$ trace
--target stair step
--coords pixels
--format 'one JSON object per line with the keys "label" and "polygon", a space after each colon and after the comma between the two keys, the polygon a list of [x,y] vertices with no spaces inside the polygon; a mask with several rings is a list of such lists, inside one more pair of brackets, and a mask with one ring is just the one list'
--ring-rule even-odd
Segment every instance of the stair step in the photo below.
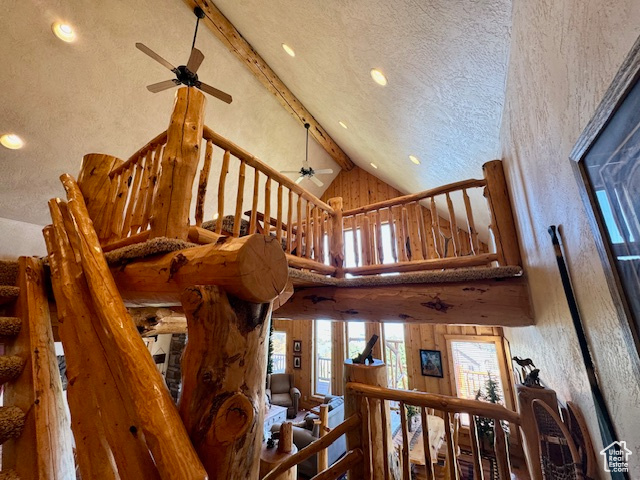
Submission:
{"label": "stair step", "polygon": [[14,286],[0,285],[0,306],[15,301],[19,295],[20,290],[19,287]]}
{"label": "stair step", "polygon": [[18,263],[14,261],[0,261],[0,285],[4,285],[15,286],[17,282],[18,267]]}
{"label": "stair step", "polygon": [[0,385],[5,383],[18,377],[22,371],[24,365],[24,361],[21,357],[17,356],[12,356],[2,355],[0,358]]}
{"label": "stair step", "polygon": [[5,336],[14,336],[18,335],[21,329],[21,319],[17,317],[0,317],[0,337]]}
{"label": "stair step", "polygon": [[0,407],[0,445],[10,439],[19,437],[23,430],[25,422],[25,414],[19,407],[13,406]]}
{"label": "stair step", "polygon": [[9,471],[4,471],[0,472],[0,480],[20,480],[20,478],[18,474],[13,470],[7,470]]}

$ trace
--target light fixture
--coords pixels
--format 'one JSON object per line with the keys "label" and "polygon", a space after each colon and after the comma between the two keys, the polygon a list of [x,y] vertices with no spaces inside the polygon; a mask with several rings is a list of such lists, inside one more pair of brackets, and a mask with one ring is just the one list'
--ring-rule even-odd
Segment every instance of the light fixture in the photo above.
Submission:
{"label": "light fixture", "polygon": [[409,158],[414,164],[419,165],[420,165],[420,161],[417,157],[413,155],[409,155]]}
{"label": "light fixture", "polygon": [[387,79],[386,77],[380,70],[376,69],[372,69],[370,73],[373,80],[380,85],[383,86],[387,85]]}
{"label": "light fixture", "polygon": [[344,122],[340,121],[339,120],[339,125],[343,127],[345,129],[347,129],[348,128],[346,124]]}
{"label": "light fixture", "polygon": [[213,219],[214,221],[218,219],[219,218],[219,214],[217,211],[215,214],[214,212]]}
{"label": "light fixture", "polygon": [[295,57],[295,52],[291,47],[286,44],[284,44],[283,42],[282,47],[287,54],[292,57]]}
{"label": "light fixture", "polygon": [[59,22],[55,22],[52,26],[53,33],[61,40],[68,43],[73,42],[76,38],[76,34],[72,27],[68,24],[63,23]]}
{"label": "light fixture", "polygon": [[0,136],[0,144],[9,149],[15,150],[20,149],[24,146],[24,142],[21,137],[15,134],[4,134]]}
{"label": "light fixture", "polygon": [[370,164],[374,169],[378,169],[378,166],[372,162]]}

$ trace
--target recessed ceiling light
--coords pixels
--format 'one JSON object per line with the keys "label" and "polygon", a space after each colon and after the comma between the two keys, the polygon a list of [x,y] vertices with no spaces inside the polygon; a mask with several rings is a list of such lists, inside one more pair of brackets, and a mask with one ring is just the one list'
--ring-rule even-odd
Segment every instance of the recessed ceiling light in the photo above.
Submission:
{"label": "recessed ceiling light", "polygon": [[387,85],[387,79],[386,77],[380,70],[376,69],[372,69],[370,73],[373,80],[380,85],[383,86]]}
{"label": "recessed ceiling light", "polygon": [[9,149],[16,150],[22,148],[24,145],[24,141],[18,135],[14,134],[3,134],[0,138],[0,144]]}
{"label": "recessed ceiling light", "polygon": [[214,212],[213,219],[214,221],[218,219],[219,218],[219,214],[217,211],[215,214]]}
{"label": "recessed ceiling light", "polygon": [[372,163],[369,164],[375,169],[378,169],[378,166],[376,164]]}
{"label": "recessed ceiling light", "polygon": [[284,44],[283,42],[282,47],[287,54],[292,57],[295,57],[295,52],[291,47],[286,44]]}
{"label": "recessed ceiling light", "polygon": [[409,155],[409,158],[414,164],[419,165],[420,165],[420,161],[417,157],[413,155]]}
{"label": "recessed ceiling light", "polygon": [[339,125],[343,127],[345,129],[347,129],[348,128],[346,124],[344,122],[340,121],[339,120]]}
{"label": "recessed ceiling light", "polygon": [[68,24],[57,22],[52,25],[53,33],[60,39],[65,42],[73,42],[76,38],[76,34],[72,27]]}

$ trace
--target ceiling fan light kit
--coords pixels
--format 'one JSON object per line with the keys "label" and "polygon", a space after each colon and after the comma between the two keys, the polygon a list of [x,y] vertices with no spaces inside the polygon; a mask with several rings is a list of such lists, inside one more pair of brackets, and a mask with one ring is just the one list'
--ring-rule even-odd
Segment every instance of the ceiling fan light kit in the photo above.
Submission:
{"label": "ceiling fan light kit", "polygon": [[309,132],[310,124],[305,122],[304,126],[306,130],[306,136],[305,159],[301,169],[297,171],[282,171],[279,173],[288,174],[298,174],[299,176],[295,181],[296,184],[300,184],[306,177],[320,188],[325,184],[314,175],[318,174],[333,174],[333,169],[324,169],[314,170],[308,163]]}
{"label": "ceiling fan light kit", "polygon": [[197,71],[205,58],[203,53],[195,47],[199,22],[205,15],[204,11],[199,7],[195,7],[194,12],[197,18],[190,56],[186,65],[174,66],[142,43],[135,43],[138,49],[175,74],[176,78],[160,82],[147,86],[148,90],[153,93],[157,93],[166,90],[175,86],[184,85],[197,88],[208,94],[229,104],[233,101],[231,95],[202,82],[198,78]]}

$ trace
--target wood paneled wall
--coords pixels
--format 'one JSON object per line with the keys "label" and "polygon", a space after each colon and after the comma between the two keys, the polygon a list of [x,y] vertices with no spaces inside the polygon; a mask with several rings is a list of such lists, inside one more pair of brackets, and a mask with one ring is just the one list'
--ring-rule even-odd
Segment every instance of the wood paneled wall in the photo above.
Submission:
{"label": "wood paneled wall", "polygon": [[343,208],[346,210],[401,196],[404,194],[381,180],[357,166],[349,171],[342,170],[327,188],[321,198],[325,202],[329,199],[335,197],[343,197]]}

